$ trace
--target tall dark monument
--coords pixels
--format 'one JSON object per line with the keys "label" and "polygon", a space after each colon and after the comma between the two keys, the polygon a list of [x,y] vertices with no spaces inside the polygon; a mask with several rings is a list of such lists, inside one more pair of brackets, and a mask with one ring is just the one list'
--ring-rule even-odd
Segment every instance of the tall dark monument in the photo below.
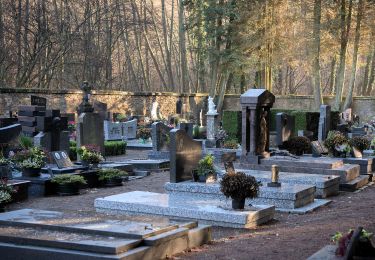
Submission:
{"label": "tall dark monument", "polygon": [[275,102],[275,96],[267,90],[263,89],[250,89],[240,96],[240,100],[242,111],[242,152],[241,161],[244,163],[259,164],[260,159],[269,157],[270,110]]}

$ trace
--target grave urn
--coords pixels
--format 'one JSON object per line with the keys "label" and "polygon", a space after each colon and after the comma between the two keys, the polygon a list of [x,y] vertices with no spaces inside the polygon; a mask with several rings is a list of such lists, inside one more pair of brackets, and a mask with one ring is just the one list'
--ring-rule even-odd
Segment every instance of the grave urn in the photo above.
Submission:
{"label": "grave urn", "polygon": [[232,209],[236,210],[240,210],[244,209],[245,202],[245,198],[241,198],[243,199],[232,199]]}

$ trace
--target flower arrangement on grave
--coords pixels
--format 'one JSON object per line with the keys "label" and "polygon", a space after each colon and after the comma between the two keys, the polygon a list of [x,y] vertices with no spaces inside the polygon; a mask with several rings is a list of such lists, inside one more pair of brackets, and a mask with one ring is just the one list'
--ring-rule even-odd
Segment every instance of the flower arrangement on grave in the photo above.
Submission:
{"label": "flower arrangement on grave", "polygon": [[82,185],[87,184],[85,180],[82,176],[74,174],[58,174],[60,175],[55,175],[51,180],[51,182],[56,184],[57,186],[57,193],[60,195],[75,195],[79,194],[80,185]]}
{"label": "flower arrangement on grave", "polygon": [[358,149],[362,154],[362,152],[370,147],[370,141],[365,137],[361,136],[357,136],[352,138],[349,140],[349,143],[352,147]]}
{"label": "flower arrangement on grave", "polygon": [[69,121],[68,124],[68,129],[70,133],[74,133],[72,132],[76,131],[76,126],[75,121]]}
{"label": "flower arrangement on grave", "polygon": [[151,138],[151,128],[143,127],[141,127],[137,129],[137,134],[138,138],[139,138],[145,141],[146,140],[150,138]]}
{"label": "flower arrangement on grave", "polygon": [[[343,233],[337,231],[335,235],[331,237],[331,241],[335,243],[337,246],[335,253],[338,256],[344,256],[345,254],[350,241],[354,233],[354,229],[350,229],[346,234],[341,234]],[[374,234],[369,232],[364,229],[362,229],[359,240],[360,243],[371,243],[370,239],[373,235]]]}
{"label": "flower arrangement on grave", "polygon": [[43,150],[38,147],[31,147],[31,148],[19,151],[12,156],[12,161],[14,161],[17,167],[21,169],[23,174],[23,176],[39,176],[41,168],[45,165],[46,158],[46,154]]}
{"label": "flower arrangement on grave", "polygon": [[103,168],[98,171],[98,180],[102,182],[105,186],[118,186],[122,185],[123,176],[124,177],[128,176],[128,173],[124,171],[118,169],[108,168]]}
{"label": "flower arrangement on grave", "polygon": [[2,156],[4,155],[0,154],[0,166],[5,166],[10,164],[10,160]]}
{"label": "flower arrangement on grave", "polygon": [[329,151],[329,153],[335,157],[346,156],[346,154],[350,152],[351,148],[348,139],[341,132],[337,131],[329,131],[329,132],[325,141],[324,140],[324,145],[326,146]]}
{"label": "flower arrangement on grave", "polygon": [[216,175],[214,165],[214,156],[210,154],[208,154],[198,162],[197,172],[198,178],[200,182],[206,182],[207,180],[208,179],[213,180],[211,179],[216,179]]}
{"label": "flower arrangement on grave", "polygon": [[215,134],[215,139],[217,147],[223,147],[224,143],[224,142],[228,136],[225,130],[223,129],[218,130]]}
{"label": "flower arrangement on grave", "polygon": [[301,155],[306,152],[309,152],[311,148],[310,140],[307,137],[303,136],[293,136],[295,137],[291,137],[286,143],[286,149],[292,154],[300,156]]}
{"label": "flower arrangement on grave", "polygon": [[236,139],[228,139],[230,140],[225,140],[224,143],[223,147],[227,149],[237,149],[238,147],[238,143]]}
{"label": "flower arrangement on grave", "polygon": [[93,164],[97,164],[104,160],[104,159],[100,152],[98,147],[94,145],[84,145],[86,146],[81,146],[81,147],[77,149],[77,153],[79,154],[81,159],[83,163]]}
{"label": "flower arrangement on grave", "polygon": [[11,201],[12,199],[12,194],[17,192],[18,191],[11,186],[8,186],[7,179],[3,178],[1,179],[0,180],[0,205],[4,205],[6,203]]}
{"label": "flower arrangement on grave", "polygon": [[225,174],[220,182],[220,189],[226,197],[232,198],[232,209],[244,209],[245,198],[254,198],[258,196],[259,190],[260,185],[261,187],[261,182],[256,181],[254,177],[246,174],[242,172],[230,172]]}

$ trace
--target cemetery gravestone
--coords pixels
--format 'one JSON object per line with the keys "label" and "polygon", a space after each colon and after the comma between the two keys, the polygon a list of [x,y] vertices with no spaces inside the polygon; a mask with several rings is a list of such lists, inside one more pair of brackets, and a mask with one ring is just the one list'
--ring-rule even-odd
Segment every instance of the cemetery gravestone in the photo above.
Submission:
{"label": "cemetery gravestone", "polygon": [[241,161],[245,163],[255,164],[259,164],[259,160],[262,158],[269,157],[269,147],[270,111],[275,101],[275,96],[267,90],[263,89],[250,89],[240,96],[240,100],[242,111],[242,152]]}
{"label": "cemetery gravestone", "polygon": [[106,141],[115,140],[122,140],[122,124],[120,123],[116,123],[105,120],[104,123],[104,137]]}
{"label": "cemetery gravestone", "polygon": [[202,155],[202,146],[200,142],[194,140],[187,135],[185,131],[178,129],[174,129],[170,131],[170,182],[175,183],[192,179],[192,170],[196,168],[200,159]]}
{"label": "cemetery gravestone", "polygon": [[181,97],[179,97],[176,103],[176,114],[181,114],[182,112],[182,102]]}
{"label": "cemetery gravestone", "polygon": [[323,141],[326,139],[327,135],[331,128],[331,107],[328,105],[321,105],[320,110],[319,124],[318,135],[318,139],[319,141]]}
{"label": "cemetery gravestone", "polygon": [[47,99],[45,98],[33,95],[31,95],[31,105],[34,106],[41,106],[46,108],[47,103]]}
{"label": "cemetery gravestone", "polygon": [[34,145],[41,147],[48,151],[54,151],[63,150],[68,151],[69,147],[69,135],[67,117],[60,117],[60,110],[45,110],[45,116],[36,116],[36,129],[38,133],[34,138]]}
{"label": "cemetery gravestone", "polygon": [[127,139],[125,140],[132,139],[136,139],[137,129],[137,119],[133,119],[122,123],[122,133],[123,139]]}
{"label": "cemetery gravestone", "polygon": [[289,140],[289,138],[293,135],[294,129],[294,116],[291,116],[285,113],[277,113],[276,116],[276,144],[281,150],[283,147],[285,142]]}
{"label": "cemetery gravestone", "polygon": [[34,137],[38,132],[36,128],[37,122],[36,123],[37,116],[44,116],[45,114],[45,107],[41,106],[19,106],[18,116],[18,120],[22,127],[22,131],[24,135],[30,137]]}
{"label": "cemetery gravestone", "polygon": [[51,152],[51,154],[55,161],[58,167],[58,168],[62,169],[61,168],[73,167],[74,165],[71,161],[69,157],[68,156],[65,151],[53,151],[55,152]]}
{"label": "cemetery gravestone", "polygon": [[194,124],[192,123],[179,123],[177,128],[183,130],[192,138],[193,136],[193,130]]}
{"label": "cemetery gravestone", "polygon": [[103,121],[105,120],[109,120],[107,110],[107,104],[96,100],[94,102],[93,100],[93,105],[94,111],[98,113],[101,117]]}
{"label": "cemetery gravestone", "polygon": [[87,82],[84,82],[81,87],[83,89],[84,93],[83,97],[83,101],[76,110],[82,112],[78,118],[77,131],[77,146],[78,148],[85,145],[93,145],[99,148],[99,151],[104,155],[104,127],[103,118],[97,113],[93,113],[94,109],[89,101],[89,95],[91,91],[91,88]]}

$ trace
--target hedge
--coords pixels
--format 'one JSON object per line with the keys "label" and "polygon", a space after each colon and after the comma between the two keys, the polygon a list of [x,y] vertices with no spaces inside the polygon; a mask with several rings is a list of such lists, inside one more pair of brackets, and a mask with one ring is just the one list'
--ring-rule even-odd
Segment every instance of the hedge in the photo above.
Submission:
{"label": "hedge", "polygon": [[[104,144],[105,156],[111,156],[122,155],[126,153],[126,149],[127,143],[124,141],[105,141]],[[72,161],[76,161],[77,159],[77,143],[74,141],[70,141],[69,156],[69,157]]]}
{"label": "hedge", "polygon": [[104,145],[105,151],[105,156],[109,156],[122,155],[126,153],[126,149],[127,143],[124,141],[105,141]]}
{"label": "hedge", "polygon": [[240,111],[231,111],[225,110],[224,109],[222,118],[223,128],[226,132],[228,135],[228,139],[235,140],[239,141],[237,142],[241,142],[241,134],[242,120],[241,116],[242,112]]}

